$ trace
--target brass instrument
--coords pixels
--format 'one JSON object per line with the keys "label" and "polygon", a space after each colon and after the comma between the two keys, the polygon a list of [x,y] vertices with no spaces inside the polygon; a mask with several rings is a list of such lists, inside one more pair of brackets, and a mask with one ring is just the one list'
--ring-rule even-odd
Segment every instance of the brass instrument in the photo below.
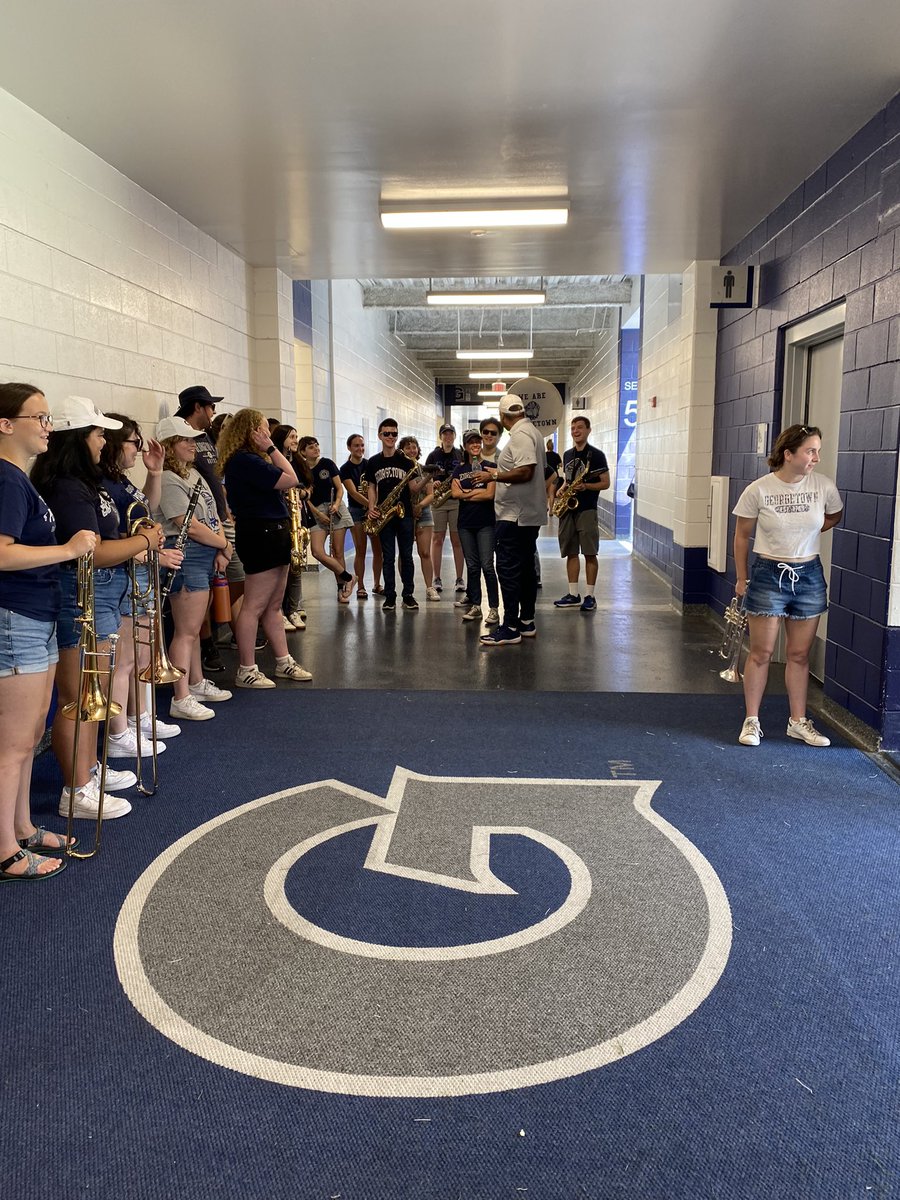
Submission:
{"label": "brass instrument", "polygon": [[[108,697],[115,669],[117,633],[109,637],[109,651],[97,651],[94,603],[94,555],[92,551],[77,559],[77,605],[82,610],[77,620],[82,626],[79,647],[78,699],[62,706],[61,715],[76,722],[75,729],[67,822],[67,843],[72,840],[76,786],[75,780],[82,723],[106,722],[100,760],[99,797],[94,846],[89,852],[73,849],[67,844],[65,854],[79,859],[92,858],[99,851],[102,827],[104,791],[106,778],[110,727],[109,717],[121,714],[121,706]],[[101,659],[107,659],[107,695],[103,694],[99,677],[104,673],[99,664]]]}
{"label": "brass instrument", "polygon": [[718,652],[720,657],[729,661],[729,665],[719,673],[720,677],[728,682],[737,683],[742,681],[740,665],[743,643],[748,623],[748,615],[744,607],[744,602],[735,595],[724,612],[725,630],[722,644]]}
{"label": "brass instrument", "polygon": [[433,511],[441,507],[451,498],[452,478],[435,483],[432,495],[431,509]]}
{"label": "brass instrument", "polygon": [[401,518],[406,514],[403,504],[399,502],[399,498],[412,476],[422,472],[420,464],[415,464],[404,476],[377,507],[380,515],[367,518],[364,523],[364,527],[367,534],[379,534],[391,519],[396,516]]}
{"label": "brass instrument", "polygon": [[560,517],[567,511],[575,510],[578,505],[578,494],[575,490],[576,486],[581,483],[591,482],[599,478],[604,472],[599,469],[589,473],[587,462],[581,462],[575,474],[571,480],[562,484],[557,491],[551,507],[552,515]]}
{"label": "brass instrument", "polygon": [[307,566],[310,538],[309,529],[305,527],[302,521],[302,503],[297,488],[292,488],[287,491],[286,496],[290,519],[291,549],[290,569],[292,573],[298,574]]}

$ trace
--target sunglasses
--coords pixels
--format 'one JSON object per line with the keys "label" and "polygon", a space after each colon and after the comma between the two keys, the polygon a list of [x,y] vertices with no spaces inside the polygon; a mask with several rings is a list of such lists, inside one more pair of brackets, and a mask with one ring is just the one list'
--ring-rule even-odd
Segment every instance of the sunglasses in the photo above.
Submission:
{"label": "sunglasses", "polygon": [[391,431],[387,430],[383,430],[381,436],[386,437],[398,437],[398,431],[396,430]]}
{"label": "sunglasses", "polygon": [[139,452],[143,450],[144,443],[142,438],[129,438],[123,440],[123,444],[134,444]]}

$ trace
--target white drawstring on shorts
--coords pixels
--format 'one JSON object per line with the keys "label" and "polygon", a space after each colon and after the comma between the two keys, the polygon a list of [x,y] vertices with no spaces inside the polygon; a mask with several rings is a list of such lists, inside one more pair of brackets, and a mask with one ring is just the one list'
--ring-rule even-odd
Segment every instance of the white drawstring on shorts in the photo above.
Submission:
{"label": "white drawstring on shorts", "polygon": [[795,594],[795,583],[799,581],[800,575],[798,571],[790,565],[780,561],[775,567],[782,573],[779,576],[779,590],[782,590],[782,583],[785,573],[787,573],[791,586],[792,594]]}

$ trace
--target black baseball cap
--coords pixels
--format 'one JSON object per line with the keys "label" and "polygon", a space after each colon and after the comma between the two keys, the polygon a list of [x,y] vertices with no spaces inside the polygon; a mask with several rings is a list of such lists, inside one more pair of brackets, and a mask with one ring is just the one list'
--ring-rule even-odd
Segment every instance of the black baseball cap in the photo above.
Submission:
{"label": "black baseball cap", "polygon": [[446,423],[440,426],[439,432],[439,436],[443,435],[446,432],[451,432],[455,434],[456,432],[455,428],[450,424]]}
{"label": "black baseball cap", "polygon": [[200,385],[196,385],[183,390],[178,394],[179,404],[179,414],[184,413],[191,414],[194,410],[194,406],[198,403],[205,406],[214,405],[225,398],[211,395],[207,387]]}

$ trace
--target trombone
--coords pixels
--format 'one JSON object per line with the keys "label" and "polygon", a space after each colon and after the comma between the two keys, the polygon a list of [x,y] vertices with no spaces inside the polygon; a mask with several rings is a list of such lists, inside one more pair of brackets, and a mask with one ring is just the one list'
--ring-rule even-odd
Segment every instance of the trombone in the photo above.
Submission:
{"label": "trombone", "polygon": [[[101,652],[97,649],[94,602],[94,555],[92,551],[77,559],[77,604],[82,613],[77,619],[82,626],[79,650],[78,700],[63,705],[61,716],[76,721],[67,820],[67,843],[72,841],[79,742],[82,723],[105,723],[100,762],[99,796],[94,845],[90,851],[80,851],[66,846],[65,855],[79,859],[92,858],[100,848],[110,727],[109,718],[121,713],[121,706],[109,697],[116,661],[117,633],[109,637],[109,650]],[[103,694],[99,678],[104,672],[100,665],[100,659],[107,659],[107,695]]]}
{"label": "trombone", "polygon": [[[182,672],[171,664],[167,657],[162,631],[159,599],[161,594],[158,550],[148,549],[146,556],[147,582],[142,582],[140,566],[133,557],[127,564],[132,614],[132,633],[134,653],[133,694],[135,720],[137,788],[144,795],[154,795],[158,788],[158,754],[156,685],[170,683],[181,677]],[[141,690],[149,682],[149,712],[151,723],[152,767],[152,787],[148,788],[143,779],[142,761]],[[136,536],[155,525],[146,506],[142,501],[134,501],[126,511],[127,536]],[[141,647],[148,649],[148,666],[139,670]],[[145,516],[135,516],[135,509],[142,509]],[[141,607],[145,611],[146,619],[138,617]]]}

